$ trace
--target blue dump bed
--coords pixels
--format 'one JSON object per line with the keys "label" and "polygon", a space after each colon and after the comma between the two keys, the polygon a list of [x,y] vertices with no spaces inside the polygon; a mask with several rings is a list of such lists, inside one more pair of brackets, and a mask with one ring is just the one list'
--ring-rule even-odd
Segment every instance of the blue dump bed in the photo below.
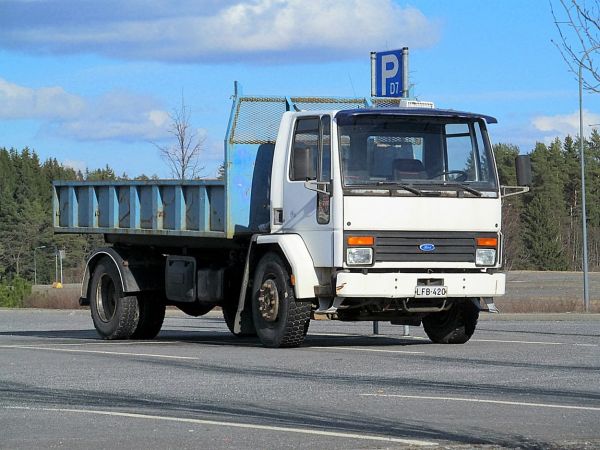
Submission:
{"label": "blue dump bed", "polygon": [[147,181],[54,182],[54,231],[76,233],[175,235],[180,236],[191,235],[225,237],[225,181],[188,181],[155,180]]}
{"label": "blue dump bed", "polygon": [[[371,106],[365,98],[273,97],[235,95],[225,142],[225,180],[189,180],[109,181],[87,182],[55,181],[53,206],[54,230],[58,233],[98,233],[112,235],[164,236],[232,238],[259,232],[269,221],[269,200],[271,169],[275,142],[282,114],[287,111],[350,109]],[[378,105],[374,99],[374,106],[393,106],[397,105]]]}

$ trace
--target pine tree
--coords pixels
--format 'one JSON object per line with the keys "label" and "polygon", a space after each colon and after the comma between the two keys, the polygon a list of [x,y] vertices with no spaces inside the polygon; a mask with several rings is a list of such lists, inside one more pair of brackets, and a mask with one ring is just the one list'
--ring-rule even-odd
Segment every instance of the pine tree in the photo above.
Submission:
{"label": "pine tree", "polygon": [[565,214],[565,204],[563,194],[563,180],[560,172],[562,168],[561,159],[561,145],[560,141],[555,141],[549,147],[539,142],[531,154],[535,189],[525,197],[525,209],[522,216],[524,226],[523,239],[526,255],[526,265],[530,268],[538,270],[566,270],[568,265],[564,250],[561,232]]}

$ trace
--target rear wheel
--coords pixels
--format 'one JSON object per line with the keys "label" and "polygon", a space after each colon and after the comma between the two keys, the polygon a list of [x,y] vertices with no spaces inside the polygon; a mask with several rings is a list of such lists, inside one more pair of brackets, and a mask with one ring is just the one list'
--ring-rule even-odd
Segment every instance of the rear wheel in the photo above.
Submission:
{"label": "rear wheel", "polygon": [[158,298],[153,298],[152,294],[141,293],[137,296],[139,308],[139,318],[137,327],[131,337],[134,339],[152,339],[156,337],[160,331],[164,320],[166,307],[164,301]]}
{"label": "rear wheel", "polygon": [[466,302],[455,302],[449,310],[430,314],[422,319],[424,329],[429,338],[435,343],[450,344],[462,344],[467,342],[474,333],[478,319],[479,313],[479,308],[468,298]]}
{"label": "rear wheel", "polygon": [[140,312],[137,297],[124,295],[120,276],[117,268],[110,258],[104,257],[99,261],[94,270],[90,286],[90,304],[91,314],[95,328],[103,339],[130,339],[138,326]]}
{"label": "rear wheel", "polygon": [[264,346],[271,347],[297,347],[303,342],[310,318],[311,302],[296,302],[294,291],[290,278],[290,274],[281,257],[274,253],[267,253],[260,261],[255,273],[252,291],[252,311],[257,334]]}

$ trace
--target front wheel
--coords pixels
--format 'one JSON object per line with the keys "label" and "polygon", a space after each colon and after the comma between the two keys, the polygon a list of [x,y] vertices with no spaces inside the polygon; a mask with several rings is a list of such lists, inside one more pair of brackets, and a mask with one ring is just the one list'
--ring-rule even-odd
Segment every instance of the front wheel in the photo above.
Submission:
{"label": "front wheel", "polygon": [[274,253],[267,253],[260,261],[256,270],[252,290],[252,311],[257,334],[262,344],[268,347],[297,347],[303,342],[310,318],[311,302],[297,302],[295,296],[293,287],[291,283],[289,271],[280,256]]}
{"label": "front wheel", "polygon": [[455,302],[449,310],[430,314],[422,319],[422,323],[425,331],[428,336],[434,343],[449,344],[462,344],[467,342],[474,333],[478,319],[479,313],[479,309],[477,305],[469,299],[464,302]]}
{"label": "front wheel", "polygon": [[129,339],[136,330],[139,321],[140,311],[137,297],[124,295],[120,276],[114,263],[109,258],[103,257],[96,266],[91,280],[90,291],[90,304],[91,314],[95,328],[103,339]]}

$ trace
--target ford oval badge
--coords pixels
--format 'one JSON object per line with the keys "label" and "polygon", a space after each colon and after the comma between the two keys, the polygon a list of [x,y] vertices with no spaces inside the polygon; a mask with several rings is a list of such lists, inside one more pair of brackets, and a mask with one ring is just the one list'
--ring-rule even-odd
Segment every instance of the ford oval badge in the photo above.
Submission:
{"label": "ford oval badge", "polygon": [[435,250],[435,245],[430,243],[426,243],[419,245],[419,249],[424,252],[430,252]]}

